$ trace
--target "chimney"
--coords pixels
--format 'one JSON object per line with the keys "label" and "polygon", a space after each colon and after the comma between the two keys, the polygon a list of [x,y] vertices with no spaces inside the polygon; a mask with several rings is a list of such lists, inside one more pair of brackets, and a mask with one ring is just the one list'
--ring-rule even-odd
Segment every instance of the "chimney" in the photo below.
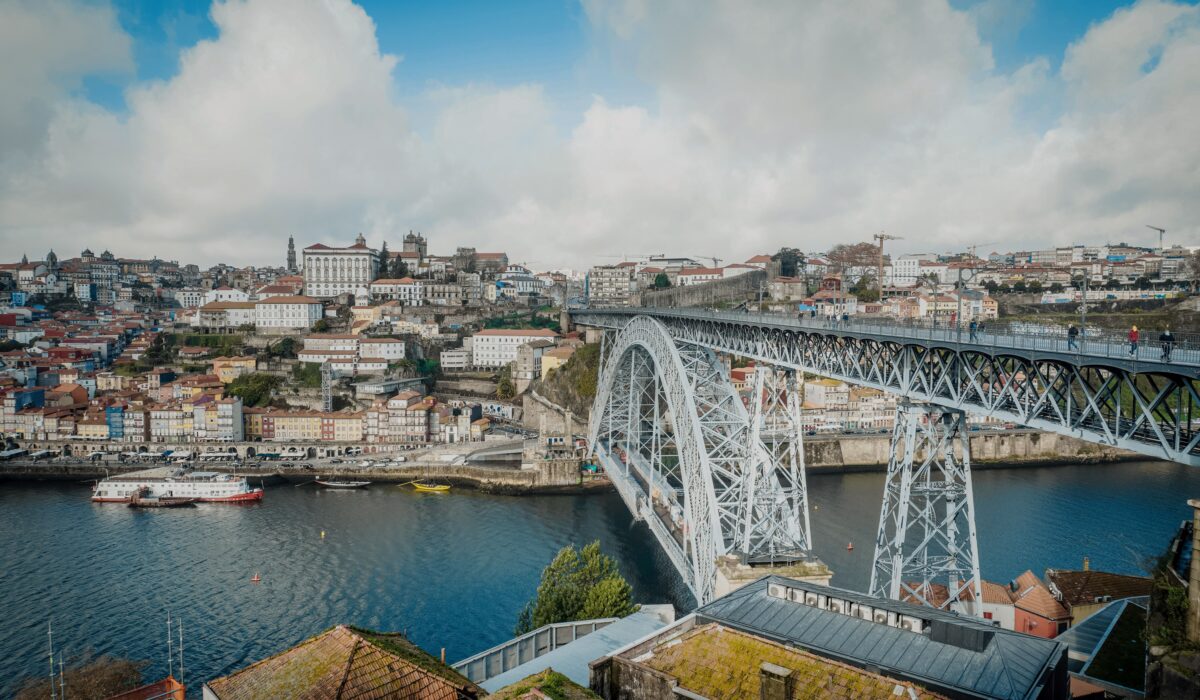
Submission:
{"label": "chimney", "polygon": [[1083,559],[1083,571],[1090,571],[1090,558],[1086,556]]}
{"label": "chimney", "polygon": [[791,670],[768,662],[763,662],[760,667],[760,700],[790,700],[793,694],[794,680]]}

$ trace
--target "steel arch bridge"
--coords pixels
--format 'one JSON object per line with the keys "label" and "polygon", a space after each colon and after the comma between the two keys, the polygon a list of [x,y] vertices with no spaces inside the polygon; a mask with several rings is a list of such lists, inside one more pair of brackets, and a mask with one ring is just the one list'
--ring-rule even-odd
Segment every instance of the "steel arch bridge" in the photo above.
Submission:
{"label": "steel arch bridge", "polygon": [[728,379],[728,372],[712,350],[693,345],[678,347],[660,322],[645,316],[630,320],[612,342],[602,342],[602,367],[589,430],[589,443],[634,515],[644,519],[698,601],[708,601],[715,586],[717,557],[732,552],[778,560],[804,559],[810,547],[803,455],[796,444],[774,439],[781,431],[762,431],[761,425],[784,427],[788,433],[799,429],[798,393],[780,390],[795,381],[793,374],[767,387],[765,373],[758,381],[763,392],[772,391],[779,399],[769,421],[750,416]]}
{"label": "steel arch bridge", "polygon": [[[1110,354],[1069,353],[1012,343],[964,343],[949,335],[922,337],[882,327],[828,328],[781,316],[680,309],[573,309],[575,323],[605,330],[600,378],[590,426],[590,445],[636,517],[643,517],[701,604],[712,596],[716,556],[736,551],[752,558],[803,556],[811,547],[796,374],[803,371],[887,391],[900,397],[876,545],[871,592],[932,603],[934,582],[944,581],[950,600],[981,599],[970,473],[969,443],[964,410],[1200,467],[1200,382],[1195,364],[1128,363]],[[758,369],[748,411],[734,392],[717,352],[755,359]]]}

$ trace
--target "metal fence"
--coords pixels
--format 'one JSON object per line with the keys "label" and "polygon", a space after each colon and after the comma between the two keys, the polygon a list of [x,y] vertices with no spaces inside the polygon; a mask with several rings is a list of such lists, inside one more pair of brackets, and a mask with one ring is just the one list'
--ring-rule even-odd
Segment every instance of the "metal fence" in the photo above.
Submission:
{"label": "metal fence", "polygon": [[[833,332],[919,340],[987,349],[1008,348],[1040,352],[1053,352],[1078,356],[1081,362],[1091,358],[1106,358],[1116,361],[1200,367],[1200,333],[1190,332],[1174,333],[1172,342],[1160,340],[1161,329],[1139,329],[1140,336],[1136,345],[1128,340],[1128,333],[1090,326],[1082,330],[1073,342],[1064,326],[1039,326],[1025,322],[986,321],[972,332],[969,323],[950,324],[927,320],[911,320],[852,317],[848,318],[759,312],[733,312],[702,309],[653,309],[654,314],[742,323],[757,323]],[[626,309],[623,313],[637,313],[637,309]]]}

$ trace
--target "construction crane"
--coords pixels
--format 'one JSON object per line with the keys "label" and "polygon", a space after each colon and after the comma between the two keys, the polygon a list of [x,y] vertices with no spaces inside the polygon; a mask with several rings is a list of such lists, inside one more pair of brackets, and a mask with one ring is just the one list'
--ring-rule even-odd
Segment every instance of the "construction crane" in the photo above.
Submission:
{"label": "construction crane", "polygon": [[1163,238],[1165,233],[1165,229],[1150,225],[1146,225],[1147,228],[1157,231],[1159,235],[1159,248],[1160,254],[1163,249]]}
{"label": "construction crane", "polygon": [[978,243],[967,246],[971,259],[979,259],[977,252],[978,247],[983,246],[996,245],[996,242],[989,242],[980,244]]}
{"label": "construction crane", "polygon": [[878,242],[879,254],[878,259],[877,278],[877,282],[879,290],[879,301],[882,302],[883,298],[883,278],[884,256],[884,241],[889,240],[903,240],[900,237],[887,234],[882,231],[872,237]]}
{"label": "construction crane", "polygon": [[712,265],[714,268],[719,267],[720,263],[723,259],[715,256],[701,255],[693,255],[694,258],[699,259],[707,259],[712,261]]}

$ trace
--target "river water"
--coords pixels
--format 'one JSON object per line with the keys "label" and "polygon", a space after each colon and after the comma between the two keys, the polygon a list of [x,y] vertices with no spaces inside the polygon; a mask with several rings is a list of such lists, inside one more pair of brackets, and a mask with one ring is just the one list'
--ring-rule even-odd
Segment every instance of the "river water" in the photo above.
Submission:
{"label": "river water", "polygon": [[[287,486],[270,489],[261,505],[237,506],[210,504],[191,509],[135,511],[119,505],[89,503],[87,485],[0,483],[0,697],[12,694],[23,676],[46,673],[46,622],[53,619],[56,646],[72,654],[86,649],[153,661],[148,678],[166,673],[166,610],[184,619],[185,678],[198,698],[199,682],[240,668],[340,622],[405,633],[436,656],[443,646],[451,662],[510,638],[519,609],[534,592],[541,570],[561,546],[598,540],[617,559],[639,602],[667,602],[690,608],[689,595],[643,525],[633,523],[616,494],[522,497],[489,495],[458,489],[449,494],[422,494],[391,484],[359,492],[334,492]],[[1128,463],[1112,465],[985,470],[974,475],[983,576],[1005,583],[1026,569],[1078,568],[1086,555],[1095,569],[1142,573],[1145,561],[1165,548],[1178,523],[1189,516],[1186,499],[1200,496],[1200,470],[1167,463]],[[866,589],[882,487],[882,473],[809,476],[816,552],[835,570],[834,585]],[[258,585],[248,581],[256,571],[263,577]]]}

